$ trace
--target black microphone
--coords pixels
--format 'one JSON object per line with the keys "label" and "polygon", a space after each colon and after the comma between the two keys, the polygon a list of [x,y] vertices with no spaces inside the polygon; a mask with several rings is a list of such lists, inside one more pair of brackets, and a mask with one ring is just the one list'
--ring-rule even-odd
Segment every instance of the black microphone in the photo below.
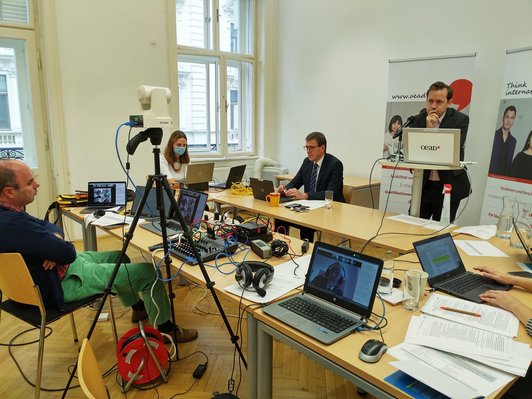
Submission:
{"label": "black microphone", "polygon": [[427,116],[427,112],[426,108],[423,108],[418,115],[413,115],[408,117],[406,121],[403,124],[395,133],[392,137],[392,139],[403,136],[402,135],[403,129],[409,126],[413,123],[414,119],[418,117],[425,117]]}

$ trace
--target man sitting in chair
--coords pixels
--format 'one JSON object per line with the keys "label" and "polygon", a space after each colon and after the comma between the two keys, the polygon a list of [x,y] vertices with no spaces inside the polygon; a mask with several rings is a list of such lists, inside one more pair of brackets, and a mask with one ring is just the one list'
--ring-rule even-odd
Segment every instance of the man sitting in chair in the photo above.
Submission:
{"label": "man sitting in chair", "polygon": [[[62,309],[64,303],[83,299],[104,292],[121,251],[99,252],[82,252],[77,254],[72,243],[65,241],[63,232],[58,226],[30,215],[23,208],[34,200],[39,185],[33,176],[31,169],[22,161],[0,159],[0,253],[16,252],[22,254],[34,281],[39,287],[45,305]],[[144,263],[126,263],[121,265],[112,288],[118,295],[124,305],[133,307],[132,321],[136,322],[148,318],[162,332],[171,335],[175,342],[188,342],[198,337],[197,330],[178,328],[171,320],[170,304],[163,284],[157,277],[152,265]],[[139,292],[141,292],[145,302],[140,299]],[[154,281],[156,286],[151,292]]]}

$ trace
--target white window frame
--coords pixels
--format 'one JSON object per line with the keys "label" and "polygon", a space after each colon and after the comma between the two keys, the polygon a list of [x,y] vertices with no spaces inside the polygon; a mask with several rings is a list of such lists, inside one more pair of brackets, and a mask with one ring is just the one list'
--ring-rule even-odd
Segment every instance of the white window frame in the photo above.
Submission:
{"label": "white window frame", "polygon": [[[220,51],[219,32],[219,26],[218,19],[214,17],[212,33],[206,26],[205,30],[206,48],[199,48],[181,45],[177,44],[176,37],[177,25],[175,8],[176,4],[175,0],[170,0],[174,11],[169,13],[174,29],[169,29],[170,35],[170,46],[175,43],[174,50],[169,53],[174,55],[171,65],[171,73],[173,74],[172,85],[175,99],[177,97],[177,105],[180,101],[178,87],[178,64],[180,57],[189,62],[196,56],[201,61],[201,57],[212,58],[218,60],[218,78],[216,111],[218,112],[217,119],[210,121],[210,125],[218,124],[219,144],[218,151],[195,151],[190,153],[193,158],[201,158],[224,159],[250,157],[256,156],[257,150],[257,123],[258,119],[257,110],[257,19],[258,8],[254,0],[250,0],[251,14],[251,54],[232,53]],[[229,151],[229,144],[228,113],[230,109],[230,100],[227,96],[227,65],[233,62],[239,63],[243,62],[251,64],[251,96],[241,93],[239,101],[251,101],[251,106],[241,104],[241,113],[250,108],[251,123],[247,120],[245,124],[240,120],[240,129],[248,125],[251,130],[250,138],[251,144],[249,151],[244,150],[246,143],[243,138],[244,132],[242,132],[241,141],[242,152]],[[212,10],[212,14],[216,17],[219,6],[218,0],[204,0],[206,15]],[[174,129],[180,129],[179,116],[179,106],[174,105],[175,116],[174,121]],[[213,43],[209,43],[212,37]]]}

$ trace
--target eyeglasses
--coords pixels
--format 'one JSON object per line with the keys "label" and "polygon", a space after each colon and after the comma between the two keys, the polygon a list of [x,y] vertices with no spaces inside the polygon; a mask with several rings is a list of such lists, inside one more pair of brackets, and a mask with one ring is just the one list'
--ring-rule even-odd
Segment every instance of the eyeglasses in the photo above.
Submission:
{"label": "eyeglasses", "polygon": [[303,146],[302,148],[306,151],[313,151],[314,149],[320,147],[318,146]]}

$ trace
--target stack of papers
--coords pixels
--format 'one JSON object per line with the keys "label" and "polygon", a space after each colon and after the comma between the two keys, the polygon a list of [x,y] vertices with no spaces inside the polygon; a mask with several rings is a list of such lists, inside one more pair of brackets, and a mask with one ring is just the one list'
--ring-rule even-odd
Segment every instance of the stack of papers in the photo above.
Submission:
{"label": "stack of papers", "polygon": [[532,359],[532,351],[527,344],[514,341],[512,337],[516,337],[519,326],[519,322],[513,314],[501,309],[438,294],[432,294],[422,310],[424,315],[412,318],[403,344],[390,349],[389,353],[400,361],[390,363],[416,379],[452,398],[471,398],[486,396],[505,385],[516,376],[524,376]]}

